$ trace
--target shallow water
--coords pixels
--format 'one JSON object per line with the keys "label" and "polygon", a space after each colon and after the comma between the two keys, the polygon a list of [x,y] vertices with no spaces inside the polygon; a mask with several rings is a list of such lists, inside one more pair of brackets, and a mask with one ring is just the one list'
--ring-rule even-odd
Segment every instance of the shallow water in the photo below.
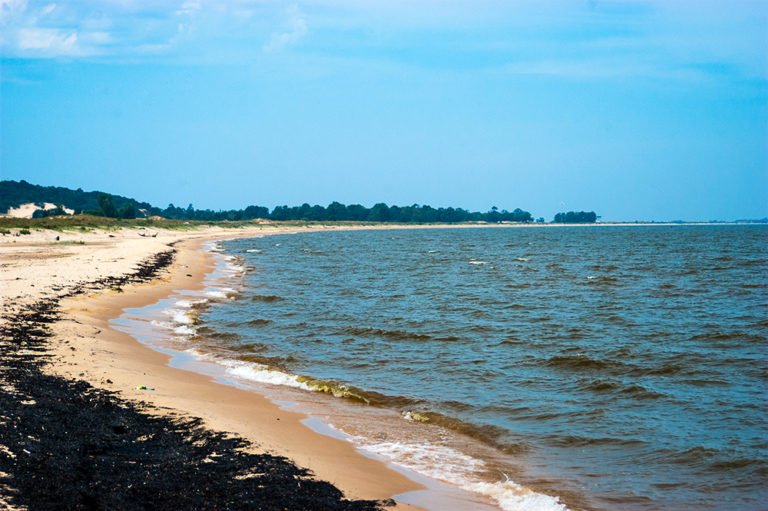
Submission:
{"label": "shallow water", "polygon": [[557,509],[553,500],[532,498],[506,478],[546,493],[558,495],[572,507],[598,509],[765,509],[768,448],[765,408],[768,328],[768,232],[764,226],[640,227],[419,230],[309,233],[229,241],[222,245],[247,270],[237,297],[200,310],[194,326],[180,319],[178,329],[195,349],[225,364],[234,376],[301,389],[318,390],[344,398],[345,412],[336,414],[335,425],[353,435],[359,444],[417,470],[492,497],[504,508]]}

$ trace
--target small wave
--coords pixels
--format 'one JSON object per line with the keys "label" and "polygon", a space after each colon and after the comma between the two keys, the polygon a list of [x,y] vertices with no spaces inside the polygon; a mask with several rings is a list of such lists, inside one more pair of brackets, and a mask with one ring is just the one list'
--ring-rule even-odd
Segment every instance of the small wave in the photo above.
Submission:
{"label": "small wave", "polygon": [[765,474],[768,467],[768,463],[765,459],[749,458],[734,458],[730,459],[720,460],[710,463],[707,469],[712,472],[724,472],[729,473],[735,470],[752,469],[757,469],[758,472]]}
{"label": "small wave", "polygon": [[696,446],[683,451],[675,452],[662,451],[665,453],[665,458],[670,462],[675,464],[694,465],[692,466],[708,464],[719,455],[721,454],[718,450],[701,446]]}
{"label": "small wave", "polygon": [[595,285],[614,285],[619,283],[619,279],[615,277],[607,276],[602,276],[588,275],[586,278],[588,284]]}
{"label": "small wave", "polygon": [[743,332],[728,332],[716,331],[718,332],[713,332],[695,335],[690,338],[693,341],[730,341],[735,340],[756,343],[760,343],[765,341],[766,337],[756,334],[751,334]]}
{"label": "small wave", "polygon": [[200,323],[199,315],[195,312],[188,309],[169,309],[163,312],[171,317],[175,323],[183,325],[195,325]]}
{"label": "small wave", "polygon": [[261,302],[270,303],[285,300],[281,297],[276,295],[252,295],[250,298],[251,301],[257,302]]}
{"label": "small wave", "polygon": [[301,250],[303,251],[302,252],[309,255],[326,255],[325,253],[319,250],[305,248]]}
{"label": "small wave", "polygon": [[601,393],[617,393],[621,395],[629,396],[635,399],[652,399],[664,397],[664,394],[652,391],[639,384],[634,384],[626,386],[618,382],[607,380],[597,379],[580,385],[580,389]]}
{"label": "small wave", "polygon": [[214,299],[221,300],[228,299],[233,300],[239,296],[238,292],[231,288],[222,288],[218,289],[214,289],[210,290],[205,293],[209,298]]}
{"label": "small wave", "polygon": [[473,438],[493,447],[507,454],[520,454],[529,450],[529,446],[522,443],[512,443],[506,440],[508,432],[502,428],[487,424],[483,425],[471,423],[433,411],[414,409],[410,409],[403,412],[403,418],[410,421],[423,423],[441,427]]}
{"label": "small wave", "polygon": [[477,260],[472,259],[468,261],[469,264],[476,265],[483,265],[487,264],[487,261]]}
{"label": "small wave", "polygon": [[253,319],[245,322],[244,324],[250,326],[263,326],[272,323],[272,321],[267,319],[257,318],[258,319]]}
{"label": "small wave", "polygon": [[649,390],[641,385],[635,384],[624,388],[620,391],[621,394],[630,395],[636,399],[655,399],[664,397],[664,394],[657,392]]}
{"label": "small wave", "polygon": [[226,341],[234,343],[240,340],[241,336],[233,332],[225,332],[219,331],[207,326],[197,328],[196,335],[198,337],[203,337],[207,339],[222,341]]}
{"label": "small wave", "polygon": [[204,305],[209,301],[206,299],[199,299],[197,300],[179,300],[174,304],[178,307],[185,308],[185,309],[192,308],[199,308]]}
{"label": "small wave", "polygon": [[311,390],[307,385],[299,381],[297,375],[292,374],[271,368],[266,365],[250,362],[231,360],[218,360],[217,362],[227,368],[227,372],[234,376],[255,382],[276,385],[280,385],[307,390]]}
{"label": "small wave", "polygon": [[593,359],[585,355],[558,355],[546,360],[545,364],[554,367],[562,367],[582,370],[585,369],[603,369],[607,368],[611,365],[604,361]]}
{"label": "small wave", "polygon": [[698,387],[721,386],[728,386],[732,384],[727,381],[710,377],[705,379],[691,379],[681,380],[680,383],[694,386]]}
{"label": "small wave", "polygon": [[192,336],[196,335],[197,332],[195,328],[187,325],[180,325],[182,326],[175,327],[173,330],[176,334],[184,336]]}
{"label": "small wave", "polygon": [[608,381],[604,380],[595,380],[581,386],[581,388],[586,390],[590,390],[596,392],[610,392],[615,391],[621,388],[621,385],[615,382]]}
{"label": "small wave", "polygon": [[445,335],[447,336],[441,336],[433,337],[434,342],[435,341],[444,342],[458,342],[462,341],[462,338],[455,336],[449,335]]}
{"label": "small wave", "polygon": [[600,445],[633,446],[642,445],[647,443],[638,439],[609,437],[588,437],[576,435],[552,435],[545,437],[547,441],[550,445],[561,447],[583,447]]}
{"label": "small wave", "polygon": [[310,390],[324,393],[332,395],[337,398],[347,399],[364,403],[368,405],[372,404],[371,399],[369,394],[362,390],[346,384],[331,380],[327,380],[317,379],[306,376],[298,376],[297,381],[305,385]]}
{"label": "small wave", "polygon": [[486,463],[449,447],[430,443],[421,444],[398,442],[385,442],[375,443],[363,437],[351,437],[354,443],[367,450],[426,476],[455,485],[465,490],[492,498],[504,511],[520,510],[533,511],[567,511],[567,507],[559,501],[558,497],[538,493],[518,484],[506,477],[504,481],[488,482],[476,475],[487,470]]}
{"label": "small wave", "polygon": [[368,327],[359,327],[349,326],[340,330],[341,334],[359,337],[363,337],[384,338],[390,340],[410,341],[414,340],[421,341],[431,340],[433,337],[427,334],[397,330],[390,330]]}
{"label": "small wave", "polygon": [[328,394],[338,398],[346,399],[373,406],[391,406],[396,407],[408,404],[412,405],[415,402],[407,398],[391,397],[374,392],[364,390],[333,380],[324,380],[302,375],[297,375],[283,370],[280,366],[290,360],[273,357],[261,357],[253,355],[244,355],[238,360],[216,360],[221,364],[225,366],[230,374],[252,381],[277,385],[282,385],[300,389]]}
{"label": "small wave", "polygon": [[263,253],[263,250],[259,249],[247,249],[246,252],[249,253],[257,253],[255,254]]}
{"label": "small wave", "polygon": [[649,368],[638,368],[631,372],[634,375],[638,375],[642,376],[649,375],[662,376],[673,375],[681,373],[685,370],[683,366],[679,364],[665,364],[661,366],[657,367]]}

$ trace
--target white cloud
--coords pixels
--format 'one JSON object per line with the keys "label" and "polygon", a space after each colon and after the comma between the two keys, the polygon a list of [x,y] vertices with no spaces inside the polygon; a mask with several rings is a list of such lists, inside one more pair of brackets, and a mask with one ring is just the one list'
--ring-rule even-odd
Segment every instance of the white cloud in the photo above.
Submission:
{"label": "white cloud", "polygon": [[279,51],[287,47],[295,44],[306,36],[308,32],[308,27],[303,15],[296,5],[288,9],[288,21],[284,30],[273,35],[263,48],[264,52],[274,52]]}
{"label": "white cloud", "polygon": [[77,32],[66,32],[58,29],[36,28],[26,28],[18,31],[17,40],[18,47],[22,50],[26,50],[35,52],[39,52],[48,56],[69,55],[80,53],[77,45],[78,37]]}

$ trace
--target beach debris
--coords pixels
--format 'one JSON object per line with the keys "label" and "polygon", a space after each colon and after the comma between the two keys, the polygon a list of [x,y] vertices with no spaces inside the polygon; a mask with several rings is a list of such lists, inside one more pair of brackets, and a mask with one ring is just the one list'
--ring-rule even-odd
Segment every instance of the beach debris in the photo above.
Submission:
{"label": "beach debris", "polygon": [[143,385],[140,385],[136,387],[136,390],[144,390],[153,391],[156,389],[153,387],[151,387]]}
{"label": "beach debris", "polygon": [[157,231],[152,230],[145,227],[141,227],[138,232],[139,236],[146,237],[157,237],[158,233]]}

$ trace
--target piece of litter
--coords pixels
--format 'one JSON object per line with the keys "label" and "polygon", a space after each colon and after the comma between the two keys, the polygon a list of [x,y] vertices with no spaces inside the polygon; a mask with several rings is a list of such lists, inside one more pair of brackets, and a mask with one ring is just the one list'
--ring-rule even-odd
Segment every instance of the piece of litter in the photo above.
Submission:
{"label": "piece of litter", "polygon": [[152,391],[156,389],[155,388],[142,385],[136,387],[136,390],[148,390]]}

